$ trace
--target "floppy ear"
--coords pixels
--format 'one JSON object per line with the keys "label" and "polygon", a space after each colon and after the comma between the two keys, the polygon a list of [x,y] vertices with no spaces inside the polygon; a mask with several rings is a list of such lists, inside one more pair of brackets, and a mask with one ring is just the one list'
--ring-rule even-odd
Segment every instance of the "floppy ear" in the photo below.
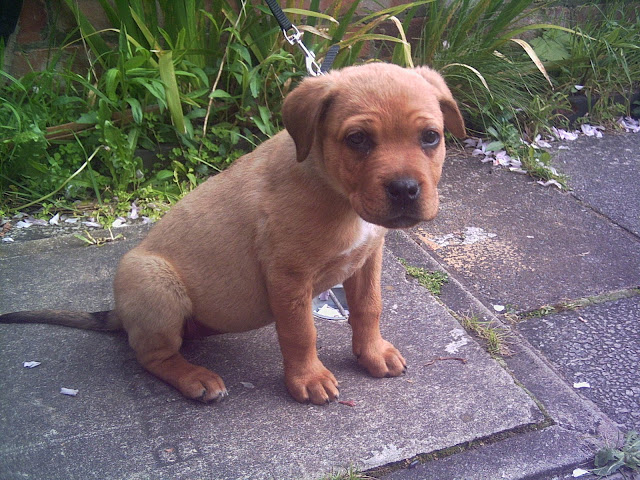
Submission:
{"label": "floppy ear", "polygon": [[466,132],[463,118],[458,108],[457,104],[452,95],[442,76],[434,70],[423,66],[414,69],[419,74],[438,91],[438,98],[444,118],[445,127],[454,135],[459,138],[466,138]]}
{"label": "floppy ear", "polygon": [[282,110],[282,115],[284,126],[295,142],[297,162],[301,162],[309,155],[314,141],[317,136],[331,99],[330,94],[330,75],[315,77],[309,77],[303,80],[300,85],[291,92],[285,99]]}

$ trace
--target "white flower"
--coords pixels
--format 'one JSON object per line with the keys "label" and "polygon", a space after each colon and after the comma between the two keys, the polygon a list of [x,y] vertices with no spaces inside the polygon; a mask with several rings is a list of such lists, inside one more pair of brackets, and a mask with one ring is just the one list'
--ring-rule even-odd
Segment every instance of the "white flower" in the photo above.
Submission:
{"label": "white flower", "polygon": [[138,218],[139,218],[138,210],[139,210],[135,202],[132,202],[131,207],[131,209],[128,215],[128,218],[135,220]]}
{"label": "white flower", "polygon": [[568,140],[572,141],[577,139],[578,137],[578,133],[577,131],[569,132],[565,130],[561,129],[556,129],[558,128],[554,127],[552,129],[553,134],[559,139],[562,140]]}
{"label": "white flower", "polygon": [[112,228],[119,228],[123,226],[126,226],[126,222],[124,218],[122,217],[117,217],[112,224]]}
{"label": "white flower", "polygon": [[584,135],[591,137],[594,136],[597,138],[602,138],[602,134],[600,130],[604,129],[604,127],[598,126],[592,126],[588,124],[583,124],[582,126],[581,124],[581,129]]}
{"label": "white flower", "polygon": [[640,133],[640,121],[636,120],[631,117],[621,117],[618,122],[625,130],[627,132]]}
{"label": "white flower", "polygon": [[551,144],[545,140],[543,140],[540,134],[535,137],[533,144],[534,148],[536,146],[542,148],[551,148]]}

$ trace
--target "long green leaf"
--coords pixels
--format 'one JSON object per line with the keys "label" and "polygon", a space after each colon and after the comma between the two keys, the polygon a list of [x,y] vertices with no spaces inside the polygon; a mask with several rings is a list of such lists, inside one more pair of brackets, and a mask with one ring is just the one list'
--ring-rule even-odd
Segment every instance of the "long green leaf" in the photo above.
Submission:
{"label": "long green leaf", "polygon": [[162,51],[158,52],[159,62],[159,70],[160,76],[165,85],[167,104],[171,115],[172,121],[176,129],[181,133],[186,134],[184,117],[180,98],[180,94],[177,83],[173,64],[172,51]]}
{"label": "long green leaf", "polygon": [[100,36],[96,34],[97,32],[93,26],[88,20],[86,16],[81,12],[75,0],[65,0],[65,2],[75,17],[83,37],[103,67],[107,68],[108,64],[107,58],[113,51]]}
{"label": "long green leaf", "polygon": [[290,13],[316,18],[323,19],[328,21],[339,25],[341,23],[333,17],[329,15],[304,9],[294,8],[286,8],[282,11],[286,13]]}

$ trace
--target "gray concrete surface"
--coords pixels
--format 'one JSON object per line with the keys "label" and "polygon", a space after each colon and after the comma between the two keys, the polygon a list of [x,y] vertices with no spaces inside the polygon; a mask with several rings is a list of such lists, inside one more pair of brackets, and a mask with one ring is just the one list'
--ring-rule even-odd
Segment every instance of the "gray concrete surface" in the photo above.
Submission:
{"label": "gray concrete surface", "polygon": [[[318,321],[320,356],[341,382],[341,399],[354,401],[354,406],[337,403],[321,408],[294,403],[286,394],[274,329],[193,341],[184,347],[186,357],[220,372],[232,395],[219,405],[200,405],[183,400],[178,393],[144,372],[136,363],[123,334],[107,334],[40,325],[0,325],[0,367],[4,373],[0,395],[0,478],[51,478],[318,479],[350,464],[385,479],[483,480],[568,479],[575,467],[590,468],[597,448],[615,443],[626,429],[637,425],[638,298],[634,289],[640,284],[640,239],[633,223],[640,171],[630,167],[612,189],[606,178],[612,167],[595,168],[597,160],[623,158],[624,167],[636,165],[639,150],[626,151],[640,137],[628,134],[594,147],[590,142],[569,143],[558,162],[570,169],[575,191],[564,193],[538,185],[532,180],[459,155],[448,159],[441,187],[443,205],[438,219],[407,232],[392,232],[387,237],[383,280],[384,312],[383,331],[404,353],[410,364],[406,377],[378,380],[365,376],[350,354],[348,325],[339,322]],[[47,307],[101,310],[111,306],[109,282],[119,256],[145,233],[135,229],[126,231],[127,240],[97,248],[84,246],[71,236],[0,244],[0,311]],[[508,330],[511,355],[494,361],[484,350],[482,341],[461,330],[458,315],[470,315]],[[405,275],[398,258],[417,266],[447,271],[450,279],[437,300]],[[546,305],[597,296],[597,305],[524,320],[524,313]],[[79,389],[77,397],[59,395],[60,386]],[[591,389],[574,389],[573,380],[590,381]],[[22,368],[22,361],[42,361],[35,369]],[[609,293],[625,291],[625,300],[608,299]],[[497,314],[492,305],[504,305],[509,315]],[[594,158],[589,168],[580,168],[580,160]],[[452,355],[468,361],[438,360]]]}
{"label": "gray concrete surface", "polygon": [[[324,408],[296,404],[284,389],[280,354],[273,328],[237,335],[228,335],[190,342],[184,350],[188,359],[216,370],[225,380],[231,396],[219,405],[201,405],[186,401],[175,391],[148,375],[137,365],[123,335],[113,335],[40,325],[0,325],[3,341],[0,368],[6,375],[2,392],[1,465],[8,478],[88,478],[100,471],[105,478],[313,478],[354,465],[364,470],[503,432],[541,423],[545,418],[532,399],[460,326],[425,290],[405,278],[404,269],[387,253],[383,281],[387,309],[383,322],[385,335],[402,350],[409,363],[409,374],[399,379],[373,379],[361,372],[350,351],[350,332],[346,322],[319,321],[319,355],[341,382],[341,398],[356,402],[353,407],[338,402]],[[97,247],[49,248],[48,240],[40,240],[41,254],[30,243],[8,247],[0,260],[3,282],[3,311],[34,307],[96,309],[108,308],[105,298],[118,257],[134,240]],[[467,362],[429,362],[435,358],[454,354],[465,358]],[[60,395],[60,387],[79,389],[77,398]],[[34,369],[24,369],[21,362],[35,360],[43,363]]]}
{"label": "gray concrete surface", "polygon": [[[533,179],[463,157],[453,157],[448,160],[441,184],[441,211],[436,219],[413,230],[413,234],[451,274],[463,280],[486,305],[503,305],[518,313],[569,299],[600,294],[613,290],[640,285],[640,244],[637,237],[567,193],[562,193],[553,188],[542,188]],[[638,211],[638,206],[620,199],[622,208]],[[640,175],[636,173],[636,191]],[[632,188],[632,180],[628,179],[628,189]],[[579,156],[583,151],[574,151]]]}
{"label": "gray concrete surface", "polygon": [[580,137],[574,142],[563,142],[564,149],[556,150],[555,163],[558,168],[569,177],[574,196],[612,221],[640,236],[640,191],[637,181],[640,170],[640,140],[636,134],[609,134],[602,138],[590,137]]}
{"label": "gray concrete surface", "polygon": [[640,295],[609,302],[605,302],[574,311],[570,311],[528,319],[518,324],[518,331],[525,335],[534,346],[556,365],[569,384],[586,383],[590,385],[580,389],[581,394],[593,401],[625,431],[633,430],[640,431],[640,343],[640,331],[638,324],[640,317]]}

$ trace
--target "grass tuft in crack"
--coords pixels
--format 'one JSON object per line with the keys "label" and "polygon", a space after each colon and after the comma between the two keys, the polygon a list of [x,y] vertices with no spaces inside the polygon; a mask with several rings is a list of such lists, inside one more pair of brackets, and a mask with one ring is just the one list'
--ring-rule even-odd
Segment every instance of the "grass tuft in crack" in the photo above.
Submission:
{"label": "grass tuft in crack", "polygon": [[448,276],[445,272],[435,271],[431,272],[423,268],[410,265],[405,259],[399,259],[400,262],[406,270],[408,275],[416,279],[420,285],[427,289],[431,293],[436,296],[440,296],[442,286],[448,282]]}
{"label": "grass tuft in crack", "polygon": [[510,334],[506,328],[498,325],[491,321],[480,321],[476,316],[462,315],[459,320],[464,328],[469,332],[480,338],[486,342],[486,348],[489,354],[493,356],[511,356],[512,352],[509,347],[508,342]]}

